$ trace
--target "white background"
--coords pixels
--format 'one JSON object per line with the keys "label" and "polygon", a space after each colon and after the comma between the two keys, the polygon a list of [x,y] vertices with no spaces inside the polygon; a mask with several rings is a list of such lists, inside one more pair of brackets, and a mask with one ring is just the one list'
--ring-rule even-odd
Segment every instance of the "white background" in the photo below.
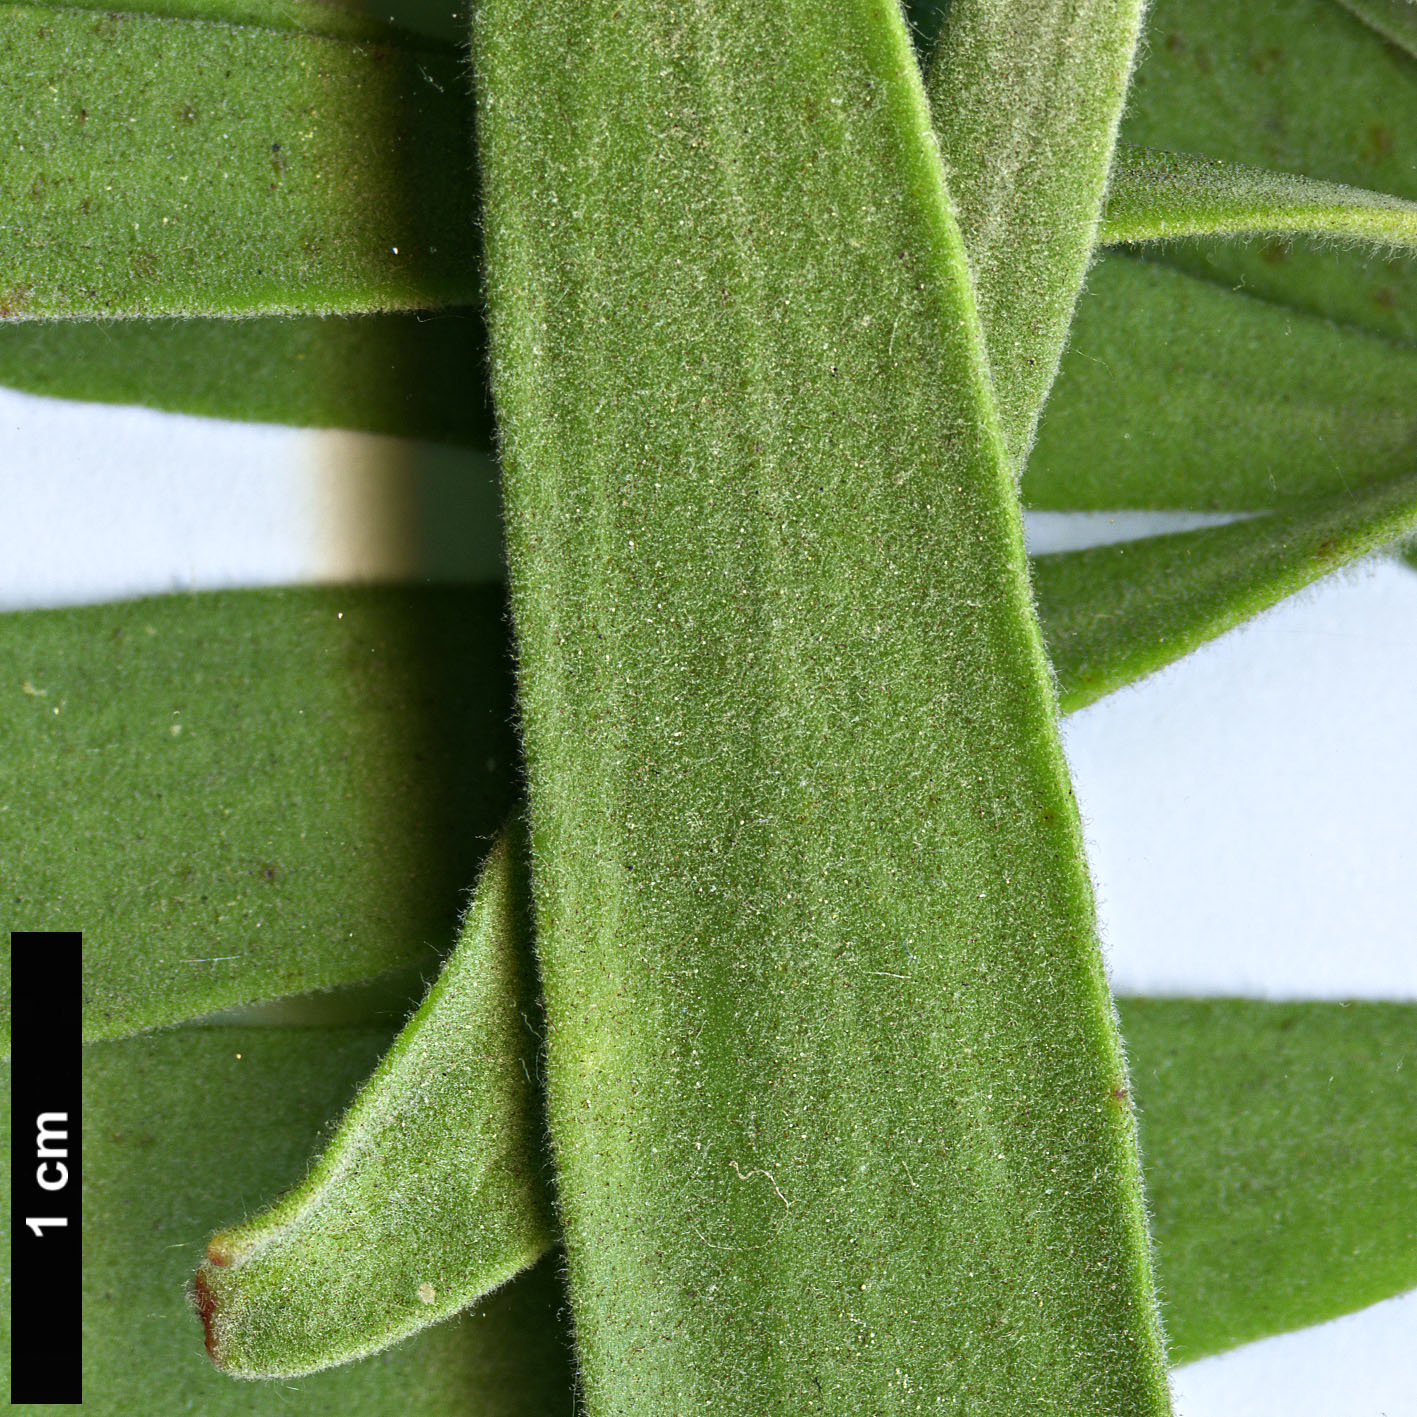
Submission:
{"label": "white background", "polygon": [[[1325,999],[1417,999],[1417,762],[1412,729],[1417,701],[1417,572],[1381,558],[1339,575],[1153,677],[1064,720],[1064,737],[1087,832],[1111,974],[1118,992]],[[0,390],[0,610],[81,603],[184,589],[410,577],[486,579],[499,573],[491,469],[477,456],[358,434],[303,431],[43,399]],[[1409,1295],[1328,1325],[1252,1345],[1177,1371],[1179,1417],[1417,1417],[1417,1295]],[[449,542],[430,565],[417,565],[407,527],[382,521],[411,480],[434,503],[459,481],[475,483],[488,524],[461,554]],[[1028,522],[1035,550],[1105,542],[1180,523],[1168,518],[1048,515]]]}

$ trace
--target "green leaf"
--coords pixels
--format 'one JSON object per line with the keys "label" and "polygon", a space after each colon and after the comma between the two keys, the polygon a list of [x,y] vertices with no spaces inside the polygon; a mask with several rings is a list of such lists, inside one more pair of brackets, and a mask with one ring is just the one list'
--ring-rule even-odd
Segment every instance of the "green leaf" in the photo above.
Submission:
{"label": "green leaf", "polygon": [[1411,0],[1339,0],[1351,11],[1387,39],[1417,57],[1417,9]]}
{"label": "green leaf", "polygon": [[1022,487],[1029,506],[1066,510],[1144,508],[1243,511],[1302,504],[1318,496],[1336,496],[1417,470],[1417,351],[1245,296],[1149,262],[1111,254],[1096,265]]}
{"label": "green leaf", "polygon": [[[185,1285],[213,1228],[233,1215],[260,1206],[298,1179],[319,1129],[335,1119],[391,1039],[389,1029],[187,1028],[88,1047],[84,1052],[82,1309],[86,1412],[102,1417],[198,1412],[204,1417],[324,1417],[413,1412],[432,1417],[518,1417],[571,1411],[570,1347],[555,1262],[544,1262],[453,1322],[423,1332],[395,1350],[358,1364],[274,1385],[234,1382],[211,1367],[186,1302]],[[0,1064],[4,1101],[0,1116],[8,1130],[9,1066]],[[49,1405],[11,1408],[23,1417],[53,1414]],[[1,1170],[9,1167],[8,1137],[0,1137]],[[0,1342],[0,1367],[9,1367],[9,1344]],[[2,1184],[0,1204],[8,1212],[10,1187]],[[9,1213],[0,1218],[8,1247]]]}
{"label": "green leaf", "polygon": [[[1122,141],[1146,147],[1191,152],[1387,193],[1417,202],[1417,64],[1331,0],[1270,0],[1254,5],[1225,0],[1152,0],[1146,51],[1133,83],[1122,128]],[[1239,243],[1198,240],[1167,247],[1166,261],[1248,293],[1409,341],[1417,341],[1417,259],[1272,242]]]}
{"label": "green leaf", "polygon": [[1417,474],[1238,523],[1035,558],[1032,571],[1044,636],[1058,678],[1061,708],[1069,713],[1170,663],[1342,565],[1417,530]]}
{"label": "green leaf", "polygon": [[432,314],[404,313],[333,318],[289,317],[100,321],[0,321],[0,384],[47,396],[146,406],[221,418],[354,430],[457,443],[491,450],[491,406],[467,375],[485,366],[485,334],[476,309],[451,309]]}
{"label": "green leaf", "polygon": [[1006,445],[1020,470],[1027,458],[1037,420],[1057,371],[1075,305],[1095,244],[1098,220],[1141,24],[1142,0],[952,0],[934,52],[929,79],[932,112],[970,261]]}
{"label": "green leaf", "polygon": [[[0,4],[0,139],[9,155],[0,184],[0,210],[8,234],[0,261],[0,317],[295,313],[399,309],[475,301],[478,297],[470,132],[459,59],[447,52],[351,43],[297,32],[122,13]],[[469,181],[448,181],[449,168],[467,170]]]}
{"label": "green leaf", "polygon": [[553,1243],[549,1198],[539,1176],[541,1131],[532,1079],[539,1039],[527,1017],[536,1010],[523,853],[504,836],[489,856],[456,949],[423,1002],[370,1078],[304,1182],[269,1210],[213,1237],[192,1289],[215,1365],[238,1376],[298,1375],[366,1356],[474,1303],[544,1254]]}
{"label": "green leaf", "polygon": [[85,930],[85,1037],[111,1037],[255,1000],[351,983],[412,963],[432,969],[453,940],[459,902],[517,793],[503,594],[498,586],[454,589],[315,589],[225,592],[0,616],[0,736],[7,745],[0,830],[8,929],[49,929],[68,923]]}
{"label": "green leaf", "polygon": [[1280,1332],[1321,1322],[1417,1287],[1417,1110],[1412,1107],[1412,1073],[1417,1064],[1417,1006],[1385,1003],[1272,1003],[1225,999],[1122,999],[1118,1001],[1137,1101],[1160,1279],[1173,1358],[1184,1362]]}
{"label": "green leaf", "polygon": [[538,948],[548,1009],[547,1090],[583,1380],[591,1414],[793,1410],[872,1411],[940,1400],[963,1412],[1160,1413],[1168,1406],[1124,1079],[1094,933],[1092,902],[1030,599],[1011,469],[996,429],[966,266],[910,44],[894,0],[757,5],[488,0],[475,25],[493,376],[502,442],[532,812]]}
{"label": "green leaf", "polygon": [[1101,244],[1148,242],[1191,236],[1279,233],[1313,233],[1368,242],[1385,247],[1417,250],[1417,204],[1384,194],[1184,153],[1123,146],[1116,151],[1106,209],[1097,234]]}
{"label": "green leaf", "polygon": [[[140,13],[160,17],[276,29],[347,40],[388,40],[399,33],[391,25],[364,12],[358,4],[345,4],[338,0],[142,0]],[[113,13],[112,6],[104,0],[70,0],[61,8],[103,14]]]}

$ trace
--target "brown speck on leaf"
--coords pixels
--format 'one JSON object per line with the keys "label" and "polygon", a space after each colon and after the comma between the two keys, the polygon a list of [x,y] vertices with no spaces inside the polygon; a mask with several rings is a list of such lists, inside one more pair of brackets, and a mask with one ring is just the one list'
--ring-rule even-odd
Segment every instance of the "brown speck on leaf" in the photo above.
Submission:
{"label": "brown speck on leaf", "polygon": [[1249,59],[1249,65],[1257,74],[1268,74],[1282,62],[1285,56],[1283,50],[1272,46],[1252,54]]}
{"label": "brown speck on leaf", "polygon": [[0,319],[15,318],[27,312],[31,308],[33,293],[32,288],[26,285],[15,285],[7,288],[0,288]]}
{"label": "brown speck on leaf", "polygon": [[1385,125],[1377,124],[1368,129],[1368,142],[1372,155],[1378,158],[1385,158],[1392,155],[1395,145],[1392,133]]}
{"label": "brown speck on leaf", "polygon": [[214,1322],[216,1310],[216,1299],[205,1279],[204,1275],[199,1271],[191,1281],[191,1297],[194,1308],[203,1325],[205,1346],[209,1357],[214,1363],[218,1363]]}
{"label": "brown speck on leaf", "polygon": [[1266,244],[1261,253],[1262,259],[1267,263],[1273,265],[1281,264],[1289,259],[1290,251],[1286,242],[1276,240]]}
{"label": "brown speck on leaf", "polygon": [[1375,291],[1373,297],[1376,304],[1386,310],[1394,310],[1398,303],[1396,291],[1391,287],[1384,286]]}

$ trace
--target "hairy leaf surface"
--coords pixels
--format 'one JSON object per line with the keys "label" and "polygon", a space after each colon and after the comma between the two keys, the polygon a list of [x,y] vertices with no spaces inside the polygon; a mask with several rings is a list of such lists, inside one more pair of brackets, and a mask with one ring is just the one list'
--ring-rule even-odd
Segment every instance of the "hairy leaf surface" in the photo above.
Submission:
{"label": "hairy leaf surface", "polygon": [[932,113],[971,266],[1006,446],[1020,469],[1027,457],[1038,417],[1056,374],[1076,301],[1092,254],[1119,121],[1140,29],[1143,0],[952,0],[936,45],[928,74]]}
{"label": "hairy leaf surface", "polygon": [[532,1080],[539,1038],[528,1016],[535,1012],[525,871],[517,831],[502,838],[489,856],[456,948],[429,993],[363,1088],[304,1182],[269,1210],[212,1238],[192,1292],[216,1366],[237,1376],[298,1375],[366,1356],[467,1307],[539,1258],[552,1244],[551,1210],[539,1154],[542,1128]]}
{"label": "hairy leaf surface", "polygon": [[1109,254],[1094,268],[1024,482],[1022,495],[1030,506],[1055,509],[1175,508],[1214,511],[1254,511],[1343,494],[1417,470],[1417,351],[1292,309],[1283,309],[1150,262]]}
{"label": "hairy leaf surface", "polygon": [[0,260],[0,317],[29,319],[58,316],[297,313],[412,308],[478,298],[470,134],[459,62],[447,53],[353,43],[298,32],[124,13],[0,4],[0,136],[9,157],[0,179],[0,208],[8,234]]}
{"label": "hairy leaf surface", "polygon": [[[1252,6],[1227,0],[1154,0],[1148,12],[1146,57],[1138,67],[1122,128],[1122,141],[1141,146],[1189,152],[1378,191],[1417,202],[1417,63],[1332,0],[1269,0]],[[1393,337],[1417,342],[1417,258],[1261,240],[1250,243],[1198,240],[1167,248],[1165,259],[1225,285]]]}
{"label": "hairy leaf surface", "polygon": [[453,590],[365,589],[222,592],[0,616],[0,731],[6,744],[0,827],[8,928],[52,929],[56,916],[84,924],[86,1038],[111,1037],[259,999],[347,983],[413,963],[432,969],[453,939],[459,904],[516,793],[502,591],[484,587]]}
{"label": "hairy leaf surface", "polygon": [[1121,145],[1116,154],[1106,209],[1097,234],[1103,245],[1161,241],[1187,236],[1310,233],[1367,242],[1394,250],[1417,250],[1417,204],[1386,194],[1201,156]]}
{"label": "hairy leaf surface", "polygon": [[1155,1413],[1168,1409],[1121,1065],[1093,931],[1093,909],[1027,586],[1011,470],[996,428],[966,265],[910,45],[895,4],[547,3],[490,0],[476,27],[494,387],[499,406],[533,820],[538,940],[548,1011],[547,1086],[583,1378],[591,1413],[906,1411]]}
{"label": "hairy leaf surface", "polygon": [[1139,1109],[1142,1143],[1169,1340],[1175,1360],[1183,1362],[1280,1332],[1329,1320],[1417,1286],[1417,1171],[1409,1163],[1417,1147],[1417,1110],[1412,1107],[1412,1070],[1417,1064],[1417,1007],[1406,1003],[1274,1003],[1227,999],[1122,999],[1118,1001]]}
{"label": "hairy leaf surface", "polygon": [[1417,530],[1417,474],[1237,523],[1035,558],[1032,568],[1044,638],[1058,678],[1062,710],[1069,713],[1170,663],[1338,567]]}
{"label": "hairy leaf surface", "polygon": [[[262,1206],[298,1178],[322,1129],[334,1121],[390,1041],[389,1028],[188,1028],[89,1046],[84,1052],[83,1343],[86,1374],[84,1411],[102,1417],[195,1412],[207,1417],[324,1417],[415,1412],[431,1417],[525,1417],[573,1410],[570,1344],[555,1261],[544,1262],[465,1314],[365,1362],[274,1384],[239,1383],[213,1369],[185,1299],[185,1286],[213,1229],[236,1213]],[[8,1064],[0,1064],[0,1124],[8,1123]],[[52,1405],[12,1407],[22,1417],[45,1417]],[[9,1138],[0,1134],[0,1174],[9,1171]],[[0,1183],[0,1210],[9,1210],[10,1185]],[[0,1344],[0,1370],[9,1367],[9,1344]],[[10,1216],[0,1215],[8,1244]]]}

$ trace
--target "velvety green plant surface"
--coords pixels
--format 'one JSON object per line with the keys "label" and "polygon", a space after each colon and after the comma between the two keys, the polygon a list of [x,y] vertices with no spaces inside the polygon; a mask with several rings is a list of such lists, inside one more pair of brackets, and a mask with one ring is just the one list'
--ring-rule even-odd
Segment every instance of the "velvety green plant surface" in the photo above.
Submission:
{"label": "velvety green plant surface", "polygon": [[1395,250],[1417,250],[1417,205],[1386,194],[1191,155],[1122,147],[1114,160],[1105,215],[1098,232],[1104,244],[1123,244],[1192,236],[1313,232],[1364,240]]}
{"label": "velvety green plant surface", "polygon": [[1182,1362],[1278,1332],[1318,1322],[1417,1286],[1417,1180],[1409,1163],[1417,1135],[1410,1074],[1417,1045],[1417,1008],[1409,1004],[1277,1004],[1231,999],[1121,999],[1119,1005],[1138,1103],[1168,1337],[1173,1360]]}
{"label": "velvety green plant surface", "polygon": [[[279,1027],[194,1027],[89,1046],[84,1063],[84,1293],[85,1410],[111,1417],[195,1411],[215,1417],[267,1417],[274,1413],[337,1417],[360,1413],[429,1413],[439,1417],[520,1417],[572,1413],[570,1352],[555,1264],[546,1262],[468,1313],[366,1361],[297,1380],[262,1383],[238,1382],[212,1367],[187,1304],[186,1287],[210,1232],[298,1181],[312,1147],[391,1040],[387,1026],[323,1029]],[[5,1244],[9,1246],[9,1186],[3,1190]],[[53,1414],[54,1406],[13,1408],[20,1413]],[[8,1064],[4,1064],[5,1117],[8,1123]]]}
{"label": "velvety green plant surface", "polygon": [[[570,1337],[554,1261],[544,1262],[461,1319],[361,1363],[273,1384],[232,1382],[208,1363],[185,1305],[184,1289],[211,1231],[298,1182],[316,1140],[329,1129],[389,1044],[390,1026],[195,1026],[92,1046],[86,1051],[85,1346],[95,1375],[85,1406],[101,1415],[196,1410],[224,1417],[417,1410],[492,1416],[573,1412]],[[1121,999],[1119,1005],[1140,1117],[1159,1280],[1172,1352],[1184,1360],[1339,1313],[1417,1284],[1417,1204],[1408,1157],[1415,1140],[1408,1078],[1417,1041],[1417,1010],[1409,1005],[1268,1004],[1230,1000]],[[1,1064],[0,1155],[8,1154],[8,1064]],[[193,1154],[205,1162],[189,1184],[173,1186],[172,1176],[190,1172]]]}
{"label": "velvety green plant surface", "polygon": [[513,801],[516,764],[502,592],[494,587],[445,590],[276,590],[173,597],[0,617],[5,804],[0,826],[7,928],[51,929],[55,919],[85,922],[85,1037],[113,1037],[251,1001],[355,982],[410,964],[432,970],[451,945],[461,897]]}
{"label": "velvety green plant surface", "polygon": [[[1417,200],[1417,67],[1412,57],[1332,0],[1266,0],[1265,4],[1237,5],[1225,0],[1155,0],[1150,9],[1148,50],[1131,89],[1121,138],[1138,146],[1192,153],[1391,194],[1408,201]],[[1417,338],[1417,260],[1357,250],[1344,253],[1324,244],[1255,241],[1176,244],[1166,249],[1165,259],[1231,287],[1411,342]]]}
{"label": "velvety green plant surface", "polygon": [[498,841],[488,859],[457,946],[428,995],[361,1092],[309,1176],[271,1212],[213,1237],[192,1290],[213,1362],[235,1375],[253,1377],[313,1370],[360,1358],[462,1310],[534,1262],[552,1243],[551,1207],[541,1168],[541,1118],[532,1083],[538,1048],[526,873],[519,831]]}
{"label": "velvety green plant surface", "polygon": [[547,1012],[547,1092],[581,1368],[591,1412],[650,1413],[728,1405],[763,1411],[1118,1411],[1168,1411],[1122,1067],[1093,934],[1092,907],[1025,580],[1021,537],[965,265],[915,60],[894,5],[491,5],[475,25],[489,304],[532,809],[536,925]]}
{"label": "velvety green plant surface", "polygon": [[952,0],[934,47],[928,74],[932,113],[970,262],[1004,436],[1011,458],[1020,469],[1026,459],[1039,413],[1052,384],[1086,268],[1091,259],[1120,116],[1139,36],[1143,0]]}
{"label": "velvety green plant surface", "polygon": [[0,315],[11,317],[297,312],[409,308],[476,299],[476,246],[471,184],[444,180],[449,154],[471,150],[459,61],[449,54],[346,42],[304,32],[115,12],[9,4],[0,7],[0,139],[8,153],[0,188],[8,229],[0,269]]}
{"label": "velvety green plant surface", "polygon": [[[1146,1411],[1161,1395],[1127,1114],[1137,1100],[1157,1269],[1174,1361],[1340,1314],[1416,1284],[1408,1007],[1120,1000],[1132,1075],[1119,1072],[1009,484],[1082,297],[1023,485],[1034,506],[1274,510],[1232,526],[1035,561],[1032,582],[1064,709],[1121,686],[1412,525],[1417,442],[1412,260],[1281,240],[1153,243],[1180,228],[1292,230],[1294,216],[1342,239],[1375,203],[1238,169],[1266,170],[1417,199],[1417,72],[1384,4],[1277,0],[1254,15],[1217,0],[1157,0],[1122,136],[1171,154],[1166,207],[1149,166],[1119,155],[1105,235],[1149,242],[1089,266],[1137,6],[957,3],[923,97],[891,4],[550,6],[541,17],[497,0],[472,58],[482,76],[502,432],[508,458],[549,1034],[546,1067],[574,1308],[545,1261],[459,1320],[348,1368],[239,1384],[209,1369],[182,1290],[215,1230],[270,1236],[270,1268],[206,1270],[256,1301],[246,1365],[292,1372],[374,1348],[451,1298],[425,1261],[443,1253],[467,1299],[502,1274],[467,1234],[457,1157],[493,1116],[538,1135],[528,1013],[460,1055],[454,1030],[497,975],[457,965],[387,1056],[393,1026],[454,942],[456,914],[515,793],[506,628],[499,589],[237,592],[0,617],[1,877],[12,925],[51,925],[57,901],[87,929],[86,1344],[100,1412],[571,1412],[571,1314],[592,1412],[724,1396],[764,1410],[911,1410],[940,1396],[970,1410]],[[488,446],[468,92],[446,14],[400,15],[419,36],[302,0],[162,0],[140,15],[0,6],[0,118],[15,141],[3,172],[0,379],[37,392]],[[525,1261],[548,1245],[546,1174],[529,1165],[503,1197]],[[1250,195],[1221,212],[1193,178],[1217,158]],[[372,1213],[408,1188],[400,1225],[349,1232],[348,1190]],[[495,1084],[439,1106],[438,1056]],[[348,1298],[337,1326],[321,1305],[326,1277]],[[44,320],[109,311],[198,319]],[[497,541],[492,518],[464,515],[463,534]],[[32,803],[70,803],[62,834]],[[497,914],[488,875],[472,921]],[[1098,1256],[1120,1288],[1079,1275]]]}
{"label": "velvety green plant surface", "polygon": [[1234,524],[1035,558],[1033,582],[1046,643],[1058,680],[1061,707],[1067,713],[1164,665],[1345,563],[1417,530],[1417,474]]}

